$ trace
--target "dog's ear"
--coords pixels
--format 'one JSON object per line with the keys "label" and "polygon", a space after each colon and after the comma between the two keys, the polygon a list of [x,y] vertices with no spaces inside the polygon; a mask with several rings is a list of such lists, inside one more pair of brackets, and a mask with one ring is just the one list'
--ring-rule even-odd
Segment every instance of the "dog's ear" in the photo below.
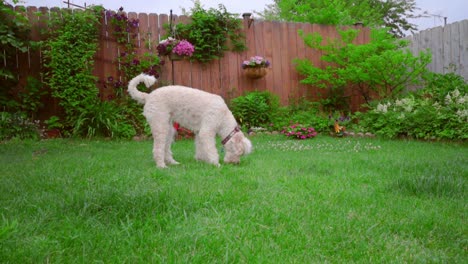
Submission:
{"label": "dog's ear", "polygon": [[156,78],[153,76],[148,75],[144,74],[143,73],[144,77],[144,82],[146,87],[150,87],[151,86],[156,82]]}
{"label": "dog's ear", "polygon": [[243,137],[242,142],[244,146],[244,154],[246,155],[251,153],[252,151],[252,144],[250,140],[245,137]]}
{"label": "dog's ear", "polygon": [[252,151],[252,145],[251,141],[244,136],[243,133],[238,133],[231,139],[233,140],[235,144],[236,152],[240,155],[244,154],[245,155],[250,154]]}

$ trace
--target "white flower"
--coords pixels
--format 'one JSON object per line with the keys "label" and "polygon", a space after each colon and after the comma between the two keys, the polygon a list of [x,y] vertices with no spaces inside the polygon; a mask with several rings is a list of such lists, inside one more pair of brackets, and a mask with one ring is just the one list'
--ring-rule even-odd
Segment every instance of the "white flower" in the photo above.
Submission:
{"label": "white flower", "polygon": [[385,104],[380,104],[380,102],[377,106],[377,107],[376,111],[379,112],[386,113],[387,111],[388,106]]}
{"label": "white flower", "polygon": [[460,120],[462,121],[466,121],[467,118],[468,120],[468,109],[464,109],[462,110],[458,110],[456,113]]}
{"label": "white flower", "polygon": [[445,98],[445,104],[447,104],[447,105],[451,103],[452,101],[452,97],[451,99],[450,93],[448,93]]}
{"label": "white flower", "polygon": [[452,93],[452,97],[455,98],[457,98],[460,94],[459,90],[457,89],[455,89]]}
{"label": "white flower", "polygon": [[160,44],[166,44],[164,43],[175,41],[175,38],[169,37],[168,38],[161,41],[160,40]]}
{"label": "white flower", "polygon": [[458,98],[457,100],[457,104],[463,105],[464,104],[468,102],[468,95],[464,95],[464,96]]}

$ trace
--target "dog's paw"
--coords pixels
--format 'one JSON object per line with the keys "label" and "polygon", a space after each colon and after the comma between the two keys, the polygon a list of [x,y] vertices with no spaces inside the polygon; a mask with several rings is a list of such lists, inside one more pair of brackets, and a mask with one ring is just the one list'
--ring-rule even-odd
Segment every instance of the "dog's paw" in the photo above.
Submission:
{"label": "dog's paw", "polygon": [[156,164],[157,167],[162,169],[167,168],[167,165],[163,163],[158,163],[160,164]]}

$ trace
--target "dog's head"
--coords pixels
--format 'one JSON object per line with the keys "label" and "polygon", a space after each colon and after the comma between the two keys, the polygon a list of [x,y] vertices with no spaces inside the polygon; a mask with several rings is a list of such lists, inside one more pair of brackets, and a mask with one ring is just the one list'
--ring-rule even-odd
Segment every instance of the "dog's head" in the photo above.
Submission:
{"label": "dog's head", "polygon": [[245,155],[246,155],[252,152],[252,144],[249,139],[247,139],[241,131],[238,131],[225,145],[225,153],[224,162],[227,163],[236,163],[236,164],[240,162],[240,156]]}

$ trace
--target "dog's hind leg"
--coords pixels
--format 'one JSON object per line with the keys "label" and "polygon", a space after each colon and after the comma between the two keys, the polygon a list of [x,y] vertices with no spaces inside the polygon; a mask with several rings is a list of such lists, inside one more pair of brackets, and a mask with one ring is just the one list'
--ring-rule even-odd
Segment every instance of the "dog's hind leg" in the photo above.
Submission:
{"label": "dog's hind leg", "polygon": [[165,150],[165,162],[168,164],[178,164],[180,163],[173,159],[173,155],[171,150],[171,146],[174,140],[174,139],[176,132],[174,127],[173,126],[169,126],[168,132],[167,134],[168,136],[166,141]]}
{"label": "dog's hind leg", "polygon": [[166,146],[168,135],[168,130],[169,122],[158,122],[162,119],[154,118],[154,116],[151,120],[147,120],[150,125],[153,137],[153,157],[156,163],[157,167],[162,168],[166,168],[165,159],[165,154]]}

